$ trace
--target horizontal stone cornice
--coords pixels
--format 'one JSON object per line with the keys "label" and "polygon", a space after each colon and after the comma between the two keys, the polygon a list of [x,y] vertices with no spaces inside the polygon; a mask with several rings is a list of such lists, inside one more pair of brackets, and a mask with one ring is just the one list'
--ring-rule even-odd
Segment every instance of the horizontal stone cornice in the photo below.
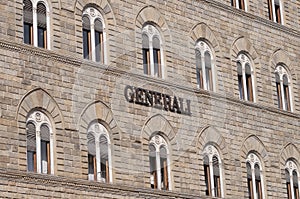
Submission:
{"label": "horizontal stone cornice", "polygon": [[206,198],[208,197],[201,197],[197,195],[181,193],[173,191],[165,191],[129,186],[118,184],[109,184],[79,179],[70,178],[58,176],[41,174],[32,173],[9,170],[0,169],[0,179],[5,180],[16,182],[36,185],[40,187],[45,186],[49,187],[49,186],[65,188],[69,190],[68,193],[70,193],[70,190],[74,190],[74,194],[80,190],[86,191],[89,190],[92,192],[121,195],[122,192],[126,192],[127,196],[137,196],[143,198],[159,198],[163,197],[174,198],[188,198],[193,199]]}

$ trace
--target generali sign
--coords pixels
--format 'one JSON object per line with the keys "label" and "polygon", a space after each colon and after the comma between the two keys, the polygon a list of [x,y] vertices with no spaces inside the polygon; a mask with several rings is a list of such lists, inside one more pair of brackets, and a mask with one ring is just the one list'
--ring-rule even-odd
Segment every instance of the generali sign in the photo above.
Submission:
{"label": "generali sign", "polygon": [[187,99],[179,98],[158,92],[145,89],[131,86],[127,85],[124,90],[124,95],[126,100],[130,103],[138,104],[149,107],[153,107],[159,109],[164,109],[165,111],[169,111],[179,113],[177,114],[191,115],[191,111],[190,107],[191,101]]}

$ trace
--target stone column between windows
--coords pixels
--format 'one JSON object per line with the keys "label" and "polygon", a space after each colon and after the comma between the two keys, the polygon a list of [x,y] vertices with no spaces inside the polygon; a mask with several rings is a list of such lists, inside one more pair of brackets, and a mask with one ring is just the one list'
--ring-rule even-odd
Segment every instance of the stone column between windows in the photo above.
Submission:
{"label": "stone column between windows", "polygon": [[37,168],[37,173],[41,173],[41,141],[40,128],[39,126],[35,127],[37,128],[36,133],[36,156],[37,162],[36,160]]}
{"label": "stone column between windows", "polygon": [[213,162],[211,158],[209,161],[210,178],[211,180],[210,179],[211,187],[212,196],[215,197],[215,189],[214,184],[213,169]]}
{"label": "stone column between windows", "polygon": [[95,136],[95,140],[96,154],[96,167],[98,167],[93,169],[96,169],[97,175],[97,181],[100,181],[101,179],[101,167],[100,152],[99,137],[97,136]]}
{"label": "stone column between windows", "polygon": [[205,61],[205,54],[204,56],[205,52],[204,50],[202,54],[201,52],[201,62],[202,66],[201,71],[202,69],[203,86],[204,90],[208,90],[207,88],[206,75],[206,71],[205,73],[206,68]]}
{"label": "stone column between windows", "polygon": [[92,21],[91,26],[91,47],[92,61],[96,62],[96,58],[95,47],[95,34],[94,25],[94,21]]}
{"label": "stone column between windows", "polygon": [[276,16],[275,11],[276,13],[275,8],[275,0],[272,0],[272,9],[273,21],[276,22]]}
{"label": "stone column between windows", "polygon": [[255,199],[257,199],[257,194],[256,185],[255,170],[254,165],[251,165],[252,180],[252,187],[254,198]]}
{"label": "stone column between windows", "polygon": [[[243,62],[242,67],[242,78],[243,84],[244,96],[244,100],[247,101],[248,101],[248,97],[247,86],[246,76],[245,69],[245,65]],[[251,86],[252,88],[252,85]]]}
{"label": "stone column between windows", "polygon": [[295,199],[294,194],[294,190],[293,183],[294,185],[293,180],[293,172],[290,172],[290,183],[291,191],[292,199]]}
{"label": "stone column between windows", "polygon": [[38,38],[37,23],[37,10],[36,5],[33,5],[33,44],[36,48],[38,45]]}
{"label": "stone column between windows", "polygon": [[282,106],[283,110],[287,110],[285,98],[286,93],[285,93],[283,85],[283,78],[281,78],[280,81],[281,96],[282,100]]}
{"label": "stone column between windows", "polygon": [[160,191],[161,189],[161,171],[160,158],[160,154],[158,150],[156,153],[156,162],[157,176],[157,187]]}
{"label": "stone column between windows", "polygon": [[154,76],[155,75],[154,72],[155,72],[154,69],[154,55],[153,51],[152,38],[149,38],[149,44],[150,58],[150,75]]}

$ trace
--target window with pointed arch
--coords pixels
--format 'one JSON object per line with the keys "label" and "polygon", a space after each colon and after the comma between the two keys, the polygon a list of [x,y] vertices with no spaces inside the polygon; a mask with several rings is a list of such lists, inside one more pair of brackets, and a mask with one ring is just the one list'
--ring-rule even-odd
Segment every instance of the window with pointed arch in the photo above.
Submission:
{"label": "window with pointed arch", "polygon": [[26,123],[27,141],[27,169],[29,172],[33,172],[47,174],[54,174],[54,153],[53,155],[54,138],[51,123],[48,117],[43,112],[39,111],[35,111],[30,114],[28,118]]}
{"label": "window with pointed arch", "polygon": [[247,176],[247,183],[248,187],[249,199],[263,199],[264,197],[264,191],[263,187],[264,187],[262,172],[262,166],[260,161],[256,154],[252,153],[250,153],[247,158],[246,160]]}
{"label": "window with pointed arch", "polygon": [[223,191],[222,172],[222,168],[221,159],[218,151],[214,146],[210,145],[209,145],[204,148],[203,154],[204,160],[204,172],[206,188],[206,194],[207,196],[218,197],[224,197]]}
{"label": "window with pointed arch", "polygon": [[108,183],[112,183],[112,176],[111,155],[110,140],[107,128],[105,126],[98,122],[94,122],[89,126],[87,134],[88,157],[88,179],[94,181],[98,181]]}
{"label": "window with pointed arch", "polygon": [[94,61],[95,62],[99,62],[103,64],[105,64],[105,50],[104,46],[105,36],[104,29],[105,29],[104,25],[104,20],[100,12],[96,9],[92,7],[88,7],[83,11],[82,22],[83,44],[83,55],[84,59],[89,59]]}
{"label": "window with pointed arch", "polygon": [[269,19],[273,21],[278,23],[283,24],[282,8],[281,1],[279,0],[268,0],[269,15]]}
{"label": "window with pointed arch", "polygon": [[297,165],[292,160],[288,160],[286,163],[285,168],[285,172],[287,191],[288,199],[299,199],[299,178]]}
{"label": "window with pointed arch", "polygon": [[50,24],[49,9],[46,2],[44,1],[32,0],[23,0],[23,39],[24,43],[32,45],[43,48],[50,49],[50,37],[49,30]]}
{"label": "window with pointed arch", "polygon": [[275,70],[276,89],[277,96],[278,108],[284,110],[288,111],[292,111],[291,95],[290,80],[289,75],[287,71],[284,66],[280,65],[278,65]]}
{"label": "window with pointed arch", "polygon": [[236,8],[239,9],[246,11],[247,11],[246,7],[246,3],[245,0],[231,0],[231,5]]}
{"label": "window with pointed arch", "polygon": [[246,54],[242,53],[240,53],[237,58],[237,65],[238,81],[239,95],[241,100],[250,101],[255,102],[255,98],[254,79],[253,70],[251,62],[249,58]]}
{"label": "window with pointed arch", "polygon": [[149,145],[149,150],[150,172],[150,180],[151,188],[155,189],[164,190],[169,190],[171,189],[170,182],[170,167],[169,152],[167,143],[161,135],[157,134],[151,138]]}
{"label": "window with pointed arch", "polygon": [[144,74],[149,75],[160,78],[164,78],[163,61],[163,54],[162,43],[162,39],[158,30],[156,27],[150,24],[147,24],[143,27],[142,32],[142,44],[143,64]]}
{"label": "window with pointed arch", "polygon": [[203,41],[199,41],[196,45],[195,49],[196,57],[196,66],[197,82],[198,88],[204,89],[205,90],[214,91],[214,78],[215,80],[214,73],[214,61],[212,52],[208,44]]}

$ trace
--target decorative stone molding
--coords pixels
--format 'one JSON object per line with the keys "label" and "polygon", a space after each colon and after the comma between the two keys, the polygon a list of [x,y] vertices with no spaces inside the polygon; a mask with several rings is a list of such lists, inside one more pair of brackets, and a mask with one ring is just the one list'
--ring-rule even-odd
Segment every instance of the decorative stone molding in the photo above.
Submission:
{"label": "decorative stone molding", "polygon": [[198,23],[200,24],[195,25],[192,29],[189,34],[193,41],[203,40],[207,40],[211,45],[215,52],[219,52],[219,45],[217,40],[213,32],[207,25],[203,23]]}
{"label": "decorative stone molding", "polygon": [[153,116],[147,120],[143,127],[142,132],[143,139],[148,140],[152,137],[153,133],[163,133],[168,139],[171,143],[171,145],[174,141],[175,135],[176,135],[174,130],[170,123],[161,115],[159,114]]}

